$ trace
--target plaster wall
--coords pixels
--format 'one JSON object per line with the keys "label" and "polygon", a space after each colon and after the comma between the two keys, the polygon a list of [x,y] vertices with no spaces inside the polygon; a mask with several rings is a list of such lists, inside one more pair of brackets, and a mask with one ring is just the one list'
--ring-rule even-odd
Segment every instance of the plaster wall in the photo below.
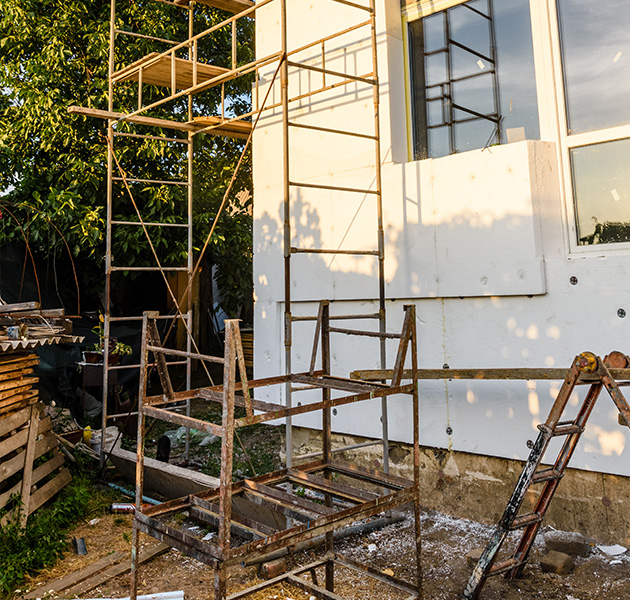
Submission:
{"label": "plaster wall", "polygon": [[[403,303],[417,304],[420,365],[425,368],[564,367],[581,351],[590,350],[602,356],[615,349],[628,352],[626,341],[630,319],[619,317],[618,309],[628,310],[629,266],[627,252],[595,251],[578,254],[570,252],[557,148],[553,140],[525,141],[433,160],[410,162],[406,160],[405,78],[399,1],[381,0],[377,3],[385,229],[388,329],[400,329]],[[436,448],[519,460],[528,457],[527,441],[537,435],[536,425],[545,420],[561,382],[421,381],[421,443]],[[269,113],[254,136],[254,189],[255,377],[273,376],[283,372],[283,328],[282,153],[280,117]],[[292,188],[293,245],[321,248],[376,248],[375,208],[371,197]],[[332,298],[332,314],[376,310],[376,262],[370,257],[300,255],[292,259],[293,314],[315,314],[317,299]],[[357,187],[373,186],[373,152],[369,144],[315,132],[297,134],[290,129],[291,180]],[[603,392],[571,464],[580,469],[630,476],[629,432],[618,425],[613,402]],[[357,84],[300,101],[295,116],[305,122],[369,132],[373,117],[371,90]],[[352,20],[349,7],[330,3],[322,14],[321,6],[297,0],[289,5],[290,48],[347,26]],[[333,339],[332,372],[345,376],[353,369],[379,368],[378,342],[374,340]],[[380,401],[338,408],[332,426],[340,432],[371,437],[380,436]],[[366,33],[355,32],[342,44],[338,44],[327,66],[367,72],[371,67]],[[390,437],[401,442],[412,439],[406,399],[390,400]],[[294,330],[293,370],[307,369],[312,345],[312,325],[299,323]],[[258,22],[258,54],[278,50],[278,38],[272,35],[279,18],[271,7]],[[317,85],[315,78],[290,73],[290,93]],[[318,417],[296,418],[296,424],[318,428]],[[308,402],[317,398],[306,391],[293,401]],[[282,390],[268,391],[269,399],[282,401]],[[261,80],[270,86],[273,69],[261,74]],[[316,65],[321,59],[314,50],[305,59]],[[580,400],[576,392],[569,405],[575,411]],[[272,97],[279,101],[279,87],[275,82]],[[388,358],[391,367],[396,349],[391,347]]]}

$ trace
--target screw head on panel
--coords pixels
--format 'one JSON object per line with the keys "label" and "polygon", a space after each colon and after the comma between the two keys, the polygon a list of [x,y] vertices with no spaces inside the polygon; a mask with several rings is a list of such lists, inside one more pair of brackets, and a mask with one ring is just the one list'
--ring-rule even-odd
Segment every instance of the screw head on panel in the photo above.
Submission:
{"label": "screw head on panel", "polygon": [[446,434],[450,436],[451,434],[452,436],[453,431],[452,427],[448,426],[446,429]]}
{"label": "screw head on panel", "polygon": [[571,275],[570,280],[571,285],[577,285],[578,281],[578,278],[576,276],[572,276]]}
{"label": "screw head on panel", "polygon": [[619,310],[618,308],[617,314],[619,318],[625,318],[626,314],[626,312],[624,309],[620,308]]}

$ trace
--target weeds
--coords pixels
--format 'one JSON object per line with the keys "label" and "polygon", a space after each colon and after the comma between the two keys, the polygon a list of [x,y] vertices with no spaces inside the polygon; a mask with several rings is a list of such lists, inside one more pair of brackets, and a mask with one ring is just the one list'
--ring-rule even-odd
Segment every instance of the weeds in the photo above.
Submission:
{"label": "weeds", "polygon": [[29,517],[26,527],[22,528],[17,520],[9,520],[7,524],[0,526],[0,598],[7,598],[24,582],[26,575],[35,573],[54,564],[68,547],[67,531],[76,525],[77,521],[92,514],[102,514],[111,500],[108,493],[98,494],[88,477],[79,473],[74,475],[73,480],[66,486],[49,507],[42,508]]}

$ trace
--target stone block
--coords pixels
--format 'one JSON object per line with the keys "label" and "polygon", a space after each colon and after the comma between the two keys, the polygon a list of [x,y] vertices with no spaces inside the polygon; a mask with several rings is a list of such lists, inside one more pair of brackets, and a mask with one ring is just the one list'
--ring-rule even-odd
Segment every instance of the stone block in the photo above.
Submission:
{"label": "stone block", "polygon": [[573,556],[585,556],[589,550],[589,546],[585,538],[581,533],[557,531],[551,531],[544,534],[545,546],[547,552],[554,551],[561,552]]}
{"label": "stone block", "polygon": [[570,555],[553,550],[541,558],[540,564],[542,572],[548,572],[560,575],[565,575],[573,569],[574,565],[574,560]]}
{"label": "stone block", "polygon": [[467,564],[469,568],[474,568],[478,562],[485,548],[475,548],[466,554],[466,558]]}

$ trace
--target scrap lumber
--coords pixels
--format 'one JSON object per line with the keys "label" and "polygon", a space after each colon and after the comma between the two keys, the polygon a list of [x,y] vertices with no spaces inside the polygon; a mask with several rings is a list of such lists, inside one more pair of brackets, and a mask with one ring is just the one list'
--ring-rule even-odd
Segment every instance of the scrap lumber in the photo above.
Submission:
{"label": "scrap lumber", "polygon": [[[53,432],[51,418],[44,416],[44,406],[38,402],[38,393],[35,386],[39,378],[31,376],[39,358],[32,353],[0,354],[0,510],[10,505],[16,495],[19,499],[20,524],[25,526],[28,516],[57,494],[72,479],[58,448],[59,444]],[[4,518],[3,523],[15,515],[11,509]]]}
{"label": "scrap lumber", "polygon": [[[64,598],[73,598],[83,594],[101,585],[114,578],[127,573],[131,570],[131,562],[128,557],[127,560],[111,566],[72,586],[67,588],[59,593],[59,597]],[[160,542],[159,544],[144,548],[140,551],[138,559],[139,563],[143,564],[169,551],[171,546]]]}

